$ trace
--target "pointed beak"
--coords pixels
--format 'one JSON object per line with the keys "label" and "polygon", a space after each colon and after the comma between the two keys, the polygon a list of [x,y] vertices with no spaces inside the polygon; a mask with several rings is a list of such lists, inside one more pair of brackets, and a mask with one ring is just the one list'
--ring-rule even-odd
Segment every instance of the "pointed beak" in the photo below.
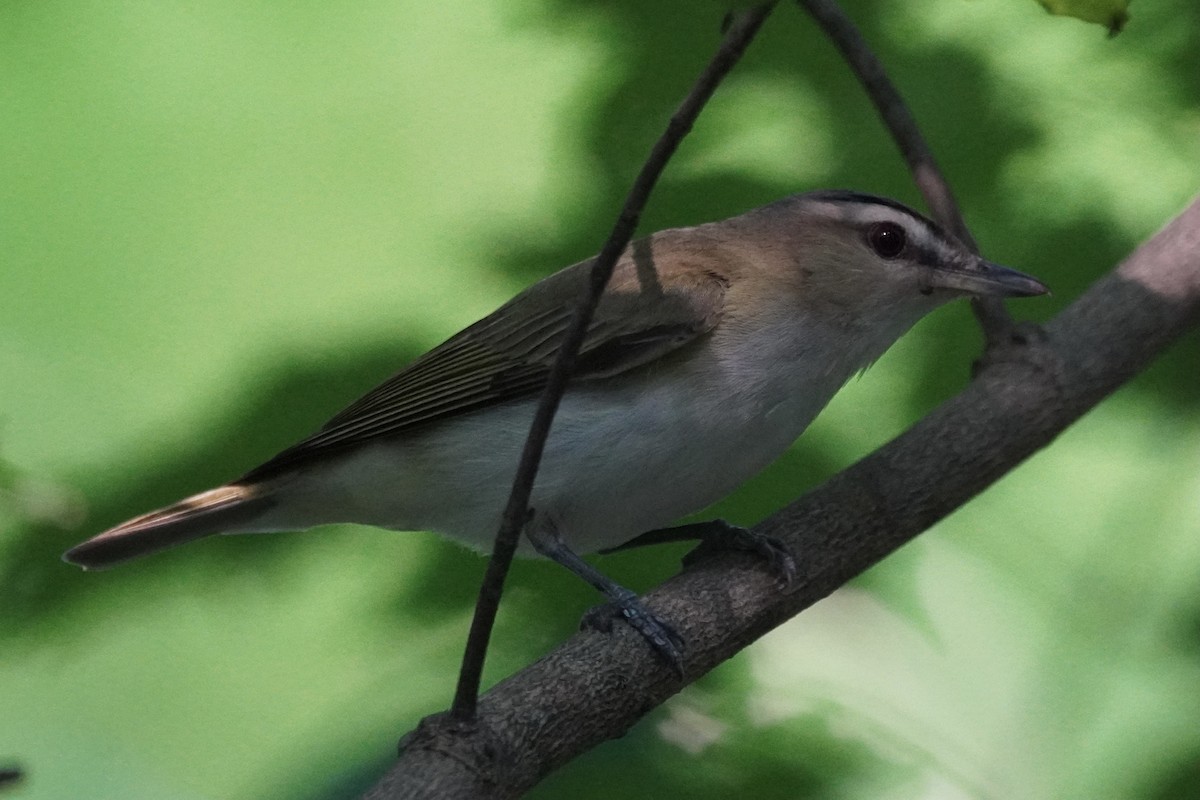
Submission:
{"label": "pointed beak", "polygon": [[966,264],[933,268],[930,282],[935,287],[984,296],[1015,297],[1029,297],[1049,293],[1048,287],[1037,279],[1027,274],[980,259],[976,259]]}

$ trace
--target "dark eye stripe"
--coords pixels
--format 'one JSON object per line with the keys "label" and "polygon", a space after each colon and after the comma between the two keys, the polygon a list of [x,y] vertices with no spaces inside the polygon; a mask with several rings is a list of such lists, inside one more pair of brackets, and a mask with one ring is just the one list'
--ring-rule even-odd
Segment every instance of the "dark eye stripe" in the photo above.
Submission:
{"label": "dark eye stripe", "polygon": [[938,266],[944,264],[946,260],[945,256],[932,247],[923,246],[912,247],[910,251],[912,260],[920,264],[927,266]]}

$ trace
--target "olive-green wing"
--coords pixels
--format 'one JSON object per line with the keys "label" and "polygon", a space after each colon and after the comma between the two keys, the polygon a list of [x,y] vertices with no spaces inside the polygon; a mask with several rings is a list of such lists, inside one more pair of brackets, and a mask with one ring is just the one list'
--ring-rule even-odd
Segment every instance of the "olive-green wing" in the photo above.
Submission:
{"label": "olive-green wing", "polygon": [[[537,393],[545,386],[549,371],[586,283],[590,262],[581,263],[543,280],[489,316],[453,336],[338,414],[316,433],[247,474],[241,481],[258,480],[321,454],[404,432],[422,425]],[[619,266],[585,336],[572,381],[591,381],[613,376],[658,359],[713,330],[722,313],[725,284],[719,278],[707,276],[665,282],[656,272],[648,282],[644,270],[625,260]]]}

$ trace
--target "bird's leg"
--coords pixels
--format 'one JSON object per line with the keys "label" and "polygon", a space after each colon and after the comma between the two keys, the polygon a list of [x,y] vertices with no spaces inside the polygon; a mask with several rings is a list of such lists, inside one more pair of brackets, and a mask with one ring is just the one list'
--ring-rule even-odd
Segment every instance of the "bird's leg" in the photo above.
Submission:
{"label": "bird's leg", "polygon": [[611,630],[611,624],[605,625],[605,620],[615,616],[624,620],[642,635],[652,647],[673,669],[679,676],[683,676],[683,641],[672,628],[643,605],[635,593],[613,581],[585,561],[566,544],[552,522],[544,517],[539,517],[525,527],[525,532],[531,544],[537,552],[571,571],[594,587],[608,598],[608,604],[585,615],[582,626]]}
{"label": "bird's leg", "polygon": [[701,544],[684,556],[683,562],[685,566],[714,553],[730,549],[753,553],[765,559],[772,572],[776,574],[781,588],[788,589],[794,581],[797,569],[795,559],[786,545],[777,538],[718,519],[648,531],[621,545],[601,551],[607,553],[644,546],[680,541],[699,540]]}

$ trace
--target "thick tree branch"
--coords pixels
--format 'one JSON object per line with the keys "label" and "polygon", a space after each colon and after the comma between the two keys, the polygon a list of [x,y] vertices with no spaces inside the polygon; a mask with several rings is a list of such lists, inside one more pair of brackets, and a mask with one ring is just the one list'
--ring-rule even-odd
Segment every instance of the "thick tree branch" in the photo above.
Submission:
{"label": "thick tree branch", "polygon": [[[978,246],[967,225],[951,189],[907,104],[856,26],[835,0],[797,0],[798,4],[807,10],[842,54],[862,85],[897,145],[933,217],[975,253],[979,253]],[[989,347],[1004,339],[1013,327],[1013,321],[1000,298],[980,298],[972,301],[972,307],[983,331]]]}
{"label": "thick tree branch", "polygon": [[[756,529],[783,539],[800,554],[803,572],[790,595],[780,594],[771,576],[751,557],[726,553],[690,567],[648,594],[645,601],[686,639],[688,678],[695,679],[927,529],[1049,442],[1093,406],[1140,371],[1167,346],[1200,320],[1200,197],[1177,218],[1043,328],[1027,339],[1019,326],[1004,346],[994,348],[970,385],[895,440],[761,523]],[[511,797],[521,794],[552,770],[603,741],[620,736],[650,710],[681,689],[681,684],[634,631],[618,625],[611,634],[581,632],[539,661],[496,686],[480,699],[478,719],[468,728],[427,720],[409,736],[400,758],[367,797],[371,800],[424,797],[450,798]]]}

